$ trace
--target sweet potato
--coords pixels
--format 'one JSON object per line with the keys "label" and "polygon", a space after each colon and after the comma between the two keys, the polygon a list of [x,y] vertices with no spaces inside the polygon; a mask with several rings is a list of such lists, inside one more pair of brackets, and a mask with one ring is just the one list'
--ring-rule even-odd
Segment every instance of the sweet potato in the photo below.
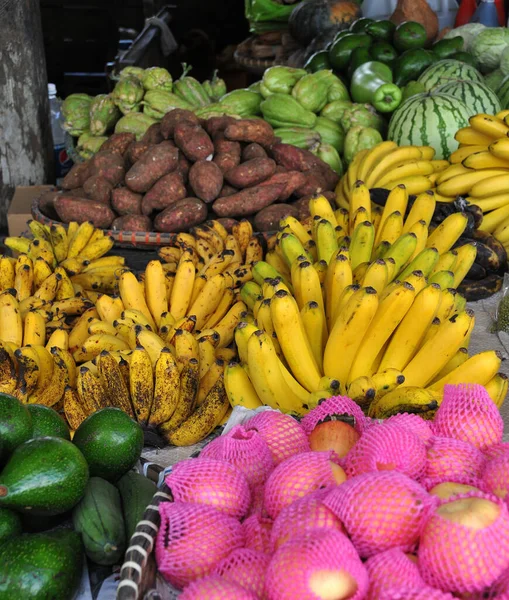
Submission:
{"label": "sweet potato", "polygon": [[307,181],[294,192],[297,197],[300,197],[317,193],[322,193],[325,191],[329,191],[333,189],[337,183],[338,178],[329,178],[327,172],[323,169],[319,168],[316,168],[305,171],[304,174]]}
{"label": "sweet potato", "polygon": [[65,176],[62,181],[61,186],[64,190],[69,190],[81,187],[83,186],[83,184],[90,175],[90,161],[85,161],[87,162],[74,164],[70,170]]}
{"label": "sweet potato", "polygon": [[191,165],[190,161],[186,158],[182,152],[179,152],[178,164],[177,169],[182,176],[184,182],[187,183],[190,169]]}
{"label": "sweet potato", "polygon": [[205,221],[207,217],[207,205],[197,198],[187,197],[171,205],[156,216],[154,223],[155,230],[163,232],[172,232],[185,231]]}
{"label": "sweet potato", "polygon": [[41,195],[39,199],[39,208],[44,215],[54,220],[58,220],[58,216],[54,208],[54,200],[63,194],[56,190],[49,190]]}
{"label": "sweet potato", "polygon": [[206,202],[211,202],[218,197],[223,185],[223,175],[220,169],[214,162],[203,160],[195,163],[191,168],[189,172],[189,184],[197,197]]}
{"label": "sweet potato", "polygon": [[182,121],[175,126],[174,135],[174,140],[177,146],[184,154],[187,158],[193,162],[205,159],[214,153],[214,146],[210,137],[204,129],[198,125],[193,125],[186,121]]}
{"label": "sweet potato", "polygon": [[139,215],[142,213],[141,209],[142,195],[134,192],[126,187],[120,187],[112,190],[111,199],[111,206],[120,216],[131,215]]}
{"label": "sweet potato", "polygon": [[136,192],[146,192],[162,177],[168,173],[176,169],[178,162],[178,150],[170,145],[165,141],[146,151],[129,170],[125,177],[125,182],[128,187]]}
{"label": "sweet potato", "polygon": [[310,216],[309,201],[312,197],[312,195],[306,195],[292,203],[292,206],[296,208],[298,212],[298,218],[301,222]]}
{"label": "sweet potato", "polygon": [[208,134],[212,137],[219,132],[223,132],[228,126],[236,121],[236,119],[230,116],[226,115],[211,117],[205,122],[204,127]]}
{"label": "sweet potato", "polygon": [[273,130],[269,123],[261,119],[240,119],[229,125],[225,131],[225,138],[232,140],[250,143],[255,142],[264,147],[270,147],[274,142],[275,138]]}
{"label": "sweet potato", "polygon": [[241,155],[241,146],[239,142],[227,140],[222,133],[217,133],[213,140],[215,151],[218,155],[222,153],[228,154],[230,153],[240,157]]}
{"label": "sweet potato", "polygon": [[225,180],[231,185],[238,188],[244,188],[253,186],[258,184],[272,176],[275,172],[276,164],[272,159],[266,158],[256,158],[245,162],[229,170],[225,174]]}
{"label": "sweet potato", "polygon": [[239,190],[236,188],[227,184],[225,184],[220,192],[218,197],[223,197],[230,196],[233,194],[237,193]]}
{"label": "sweet potato", "polygon": [[126,152],[126,156],[130,164],[132,165],[137,162],[142,155],[148,150],[154,147],[154,144],[150,144],[149,142],[140,140],[141,141],[136,141],[131,144]]}
{"label": "sweet potato", "polygon": [[271,154],[278,165],[282,165],[289,170],[305,171],[324,164],[320,159],[307,150],[298,148],[294,145],[278,143],[273,145],[271,149]]}
{"label": "sweet potato", "polygon": [[124,155],[131,144],[136,141],[136,137],[133,133],[125,132],[120,133],[116,133],[111,136],[101,147],[101,152],[105,151],[116,152],[122,155]]}
{"label": "sweet potato", "polygon": [[187,191],[179,172],[173,171],[160,178],[144,196],[142,202],[142,213],[149,216],[153,210],[161,210],[178,201],[186,197]]}
{"label": "sweet potato", "polygon": [[242,217],[254,214],[271,204],[278,198],[285,184],[273,184],[265,186],[256,186],[242,190],[237,193],[230,196],[219,198],[214,202],[213,207],[214,212],[220,217]]}
{"label": "sweet potato", "polygon": [[223,174],[239,165],[240,163],[240,148],[238,154],[232,153],[219,153],[214,156],[213,161],[219,168]]}
{"label": "sweet potato", "polygon": [[162,134],[161,129],[161,123],[155,123],[150,126],[142,137],[140,141],[145,141],[151,144],[159,144],[165,139]]}
{"label": "sweet potato", "polygon": [[232,230],[234,226],[238,224],[238,222],[236,219],[224,217],[225,218],[219,218],[215,219],[224,226],[228,233],[232,233]]}
{"label": "sweet potato", "polygon": [[191,124],[197,125],[201,124],[198,118],[192,111],[176,108],[166,114],[160,122],[161,128],[161,133],[164,139],[168,139],[173,137],[175,128],[177,124],[184,121]]}
{"label": "sweet potato", "polygon": [[270,205],[264,208],[255,215],[254,222],[255,226],[258,231],[274,231],[278,229],[280,219],[290,215],[296,218],[298,217],[299,212],[297,208],[289,204],[278,203],[280,204],[276,204]]}
{"label": "sweet potato", "polygon": [[119,184],[124,180],[125,174],[125,162],[123,156],[117,152],[105,151],[107,152],[100,151],[90,159],[90,176],[95,175],[99,175],[108,181],[113,187]]}
{"label": "sweet potato", "polygon": [[83,187],[79,187],[81,188],[76,188],[72,190],[67,191],[67,195],[69,195],[75,197],[83,198],[87,198],[87,196]]}
{"label": "sweet potato", "polygon": [[244,162],[256,158],[267,158],[267,153],[263,147],[259,143],[254,142],[247,145],[242,151],[242,161]]}
{"label": "sweet potato", "polygon": [[54,206],[60,220],[66,223],[73,221],[80,223],[90,221],[96,228],[108,228],[114,220],[115,216],[114,212],[104,203],[77,198],[64,194],[54,200]]}
{"label": "sweet potato", "polygon": [[287,201],[294,193],[298,189],[306,183],[307,179],[305,174],[298,171],[287,171],[276,173],[260,184],[260,186],[270,185],[276,183],[285,183],[284,187],[278,199],[280,201]]}
{"label": "sweet potato", "polygon": [[84,182],[83,189],[87,197],[91,200],[108,204],[111,198],[112,186],[107,180],[99,175],[93,175]]}
{"label": "sweet potato", "polygon": [[142,215],[123,215],[125,216],[118,217],[113,221],[111,227],[113,230],[135,232],[153,231],[152,221],[149,217]]}

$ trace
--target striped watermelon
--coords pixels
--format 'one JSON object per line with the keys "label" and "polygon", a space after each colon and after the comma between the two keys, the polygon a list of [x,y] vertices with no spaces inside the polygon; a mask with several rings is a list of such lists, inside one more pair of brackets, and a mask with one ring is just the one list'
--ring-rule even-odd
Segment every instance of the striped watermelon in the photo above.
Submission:
{"label": "striped watermelon", "polygon": [[438,93],[450,95],[462,101],[467,107],[470,112],[470,116],[481,113],[494,114],[498,113],[501,109],[501,105],[496,93],[487,86],[478,82],[461,80],[447,83],[434,89],[432,93]]}
{"label": "striped watermelon", "polygon": [[439,93],[435,94],[423,93],[412,97],[401,104],[393,114],[389,124],[388,139],[396,142],[399,146],[410,145],[430,145],[436,150],[435,159],[447,159],[451,153],[458,148],[458,142],[453,138],[459,128],[468,126],[468,122],[471,112],[464,103],[452,96]]}
{"label": "striped watermelon", "polygon": [[417,80],[425,86],[426,90],[430,90],[434,88],[454,80],[458,80],[473,81],[483,83],[483,76],[477,69],[466,63],[452,59],[444,59],[428,67],[420,76]]}
{"label": "striped watermelon", "polygon": [[500,101],[501,107],[503,109],[509,109],[509,76],[506,76],[503,80],[500,86],[497,91],[497,95]]}

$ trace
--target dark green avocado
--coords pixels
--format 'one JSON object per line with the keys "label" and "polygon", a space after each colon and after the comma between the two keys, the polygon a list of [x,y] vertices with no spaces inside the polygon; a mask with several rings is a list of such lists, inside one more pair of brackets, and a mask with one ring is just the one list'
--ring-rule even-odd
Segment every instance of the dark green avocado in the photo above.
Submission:
{"label": "dark green avocado", "polygon": [[70,440],[70,434],[69,429],[63,418],[54,410],[47,406],[39,404],[28,404],[27,408],[32,417],[33,431],[32,438],[51,436]]}

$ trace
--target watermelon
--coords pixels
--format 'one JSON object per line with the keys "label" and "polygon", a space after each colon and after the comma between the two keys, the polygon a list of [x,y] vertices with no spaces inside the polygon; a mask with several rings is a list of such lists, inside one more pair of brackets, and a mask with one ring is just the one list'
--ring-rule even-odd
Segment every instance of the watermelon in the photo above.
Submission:
{"label": "watermelon", "polygon": [[497,91],[497,95],[499,99],[502,109],[509,109],[509,76],[506,76],[503,80],[500,86]]}
{"label": "watermelon", "polygon": [[430,145],[436,150],[435,159],[447,159],[451,153],[458,148],[458,143],[454,138],[457,130],[469,125],[468,119],[471,115],[470,109],[462,102],[453,96],[440,93],[423,93],[412,97],[401,104],[392,115],[389,125],[388,139],[396,142],[399,146],[412,145]]}
{"label": "watermelon", "polygon": [[480,72],[469,64],[457,60],[449,59],[444,59],[433,64],[426,69],[417,80],[425,86],[426,90],[430,90],[434,88],[454,80],[458,80],[473,81],[483,83],[483,77]]}
{"label": "watermelon", "polygon": [[484,84],[472,81],[453,81],[440,86],[434,89],[433,92],[450,95],[460,100],[466,105],[470,112],[470,116],[481,113],[494,114],[498,113],[501,109],[501,105],[498,97],[489,87]]}

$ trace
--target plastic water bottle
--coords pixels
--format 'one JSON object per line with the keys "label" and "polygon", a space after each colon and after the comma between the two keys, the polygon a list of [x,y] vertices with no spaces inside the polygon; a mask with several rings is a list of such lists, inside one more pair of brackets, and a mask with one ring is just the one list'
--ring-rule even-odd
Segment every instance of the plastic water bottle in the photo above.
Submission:
{"label": "plastic water bottle", "polygon": [[61,101],[57,96],[56,84],[48,83],[48,92],[50,108],[51,126],[53,142],[56,184],[59,185],[62,179],[72,166],[72,161],[68,156],[65,147],[65,133],[61,126],[62,121],[61,108]]}
{"label": "plastic water bottle", "polygon": [[481,0],[477,9],[475,13],[470,22],[475,23],[480,23],[488,27],[499,27],[499,21],[498,12],[495,0]]}

